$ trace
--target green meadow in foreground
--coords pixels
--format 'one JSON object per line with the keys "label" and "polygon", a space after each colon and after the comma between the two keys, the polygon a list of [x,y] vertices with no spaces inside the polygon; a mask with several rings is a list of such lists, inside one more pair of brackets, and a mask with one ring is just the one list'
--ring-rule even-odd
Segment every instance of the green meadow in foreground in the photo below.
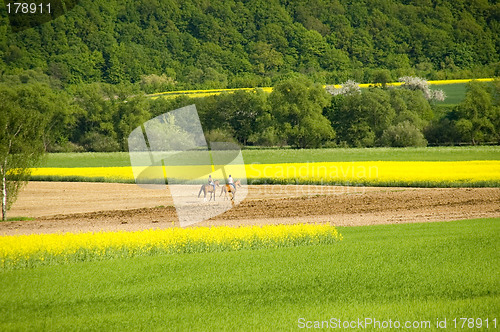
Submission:
{"label": "green meadow in foreground", "polygon": [[31,269],[0,271],[0,330],[222,330],[293,330],[308,322],[336,319],[343,321],[370,318],[380,321],[428,322],[434,331],[437,321],[446,319],[449,328],[454,318],[481,318],[484,330],[486,318],[492,331],[495,318],[498,329],[500,297],[500,218],[434,223],[338,228],[345,240],[331,245],[214,253],[146,257],[39,267]]}
{"label": "green meadow in foreground", "polygon": [[[327,149],[247,149],[242,151],[245,164],[258,163],[262,164],[283,163],[328,162],[375,161],[456,161],[479,160],[500,160],[500,146],[475,146],[473,147],[436,147],[414,148],[349,148]],[[44,162],[40,167],[109,167],[130,166],[130,158],[128,152],[116,152],[114,153],[58,153],[48,154]]]}

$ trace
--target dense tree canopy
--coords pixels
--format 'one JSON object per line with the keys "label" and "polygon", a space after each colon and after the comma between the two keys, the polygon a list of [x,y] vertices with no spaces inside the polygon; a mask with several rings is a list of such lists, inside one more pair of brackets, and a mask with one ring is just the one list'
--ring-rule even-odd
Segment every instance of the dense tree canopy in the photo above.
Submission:
{"label": "dense tree canopy", "polygon": [[296,79],[286,81],[279,84],[269,96],[269,102],[276,127],[287,142],[294,147],[303,148],[319,147],[324,142],[334,138],[334,133],[329,120],[322,115],[323,110],[329,103],[329,95],[321,85],[305,80]]}
{"label": "dense tree canopy", "polygon": [[14,34],[9,26],[6,11],[0,10],[0,80],[28,80],[45,75],[55,85],[102,82],[111,83],[138,82],[148,93],[167,89],[271,86],[294,73],[302,73],[318,83],[340,83],[352,78],[359,82],[383,82],[407,75],[417,75],[432,79],[455,77],[493,76],[499,74],[500,24],[500,4],[495,2],[459,0],[421,1],[349,1],[345,0],[253,1],[145,0],[81,0],[72,10],[50,22]]}

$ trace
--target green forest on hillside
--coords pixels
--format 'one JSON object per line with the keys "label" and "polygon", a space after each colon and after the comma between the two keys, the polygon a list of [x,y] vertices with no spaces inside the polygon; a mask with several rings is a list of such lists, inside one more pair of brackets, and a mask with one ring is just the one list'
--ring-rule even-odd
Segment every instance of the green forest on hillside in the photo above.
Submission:
{"label": "green forest on hillside", "polygon": [[[12,32],[5,7],[0,12],[0,111],[4,116],[0,124],[8,127],[8,115],[19,111],[41,113],[45,130],[44,144],[47,151],[127,151],[127,136],[133,129],[155,116],[185,105],[196,104],[208,142],[233,139],[242,145],[273,146],[290,146],[298,148],[335,147],[409,146],[498,143],[500,139],[500,84],[498,80],[491,83],[472,82],[465,87],[463,97],[453,95],[454,103],[434,99],[424,86],[385,87],[385,83],[407,76],[431,79],[492,77],[500,75],[500,4],[495,1],[346,1],[342,0],[278,1],[125,0],[121,1],[81,0],[72,10],[50,22],[19,32]],[[270,95],[258,89],[201,98],[151,99],[146,94],[171,90],[272,86],[274,90]],[[373,88],[346,90],[324,91],[322,84],[343,83],[349,81],[382,83]]]}
{"label": "green forest on hillside", "polygon": [[[428,1],[357,1],[335,0],[270,1],[136,0],[81,0],[73,9],[51,22],[17,33],[11,33],[5,8],[0,13],[0,81],[45,79],[59,85],[99,82],[111,83],[140,82],[146,90],[179,90],[189,88],[213,88],[271,86],[295,73],[302,73],[318,83],[340,83],[352,78],[358,82],[374,82],[379,71],[387,69],[393,81],[403,75],[415,75],[431,79],[489,77],[499,75],[500,23],[500,4],[495,1],[442,0]],[[146,76],[153,74],[161,77],[152,83]]]}

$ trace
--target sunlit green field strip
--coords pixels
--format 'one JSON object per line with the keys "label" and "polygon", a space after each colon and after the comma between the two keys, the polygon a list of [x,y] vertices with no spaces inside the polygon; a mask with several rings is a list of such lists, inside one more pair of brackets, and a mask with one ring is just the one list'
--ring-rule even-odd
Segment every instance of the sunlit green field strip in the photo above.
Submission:
{"label": "sunlit green field strip", "polygon": [[[300,317],[310,321],[337,319],[354,320],[370,317],[378,320],[431,321],[431,331],[442,330],[435,327],[437,320],[448,320],[448,331],[453,318],[468,317],[481,318],[483,326],[477,330],[498,330],[499,325],[500,287],[500,218],[464,221],[338,228],[344,239],[334,244],[219,252],[149,256],[63,264],[12,270],[0,270],[0,330],[64,331],[69,330],[121,331],[140,330],[217,331],[223,330],[240,331],[270,330],[274,331],[297,330]],[[490,325],[486,328],[486,318]]]}
{"label": "sunlit green field strip", "polygon": [[[474,146],[470,147],[436,147],[414,148],[346,148],[324,149],[271,149],[249,148],[242,150],[243,159],[246,164],[270,164],[320,162],[342,162],[365,161],[459,161],[486,160],[500,160],[500,146]],[[131,166],[129,152],[98,153],[54,153],[48,154],[44,161],[39,167],[108,167]]]}
{"label": "sunlit green field strip", "polygon": [[[426,162],[375,161],[371,162],[334,162],[271,164],[250,164],[239,168],[241,172],[233,172],[233,178],[241,178],[246,177],[250,183],[318,183],[331,184],[340,183],[382,185],[399,184],[416,185],[420,184],[459,185],[490,184],[496,187],[500,182],[500,161],[490,160],[480,161]],[[96,179],[111,182],[134,182],[133,167],[83,167],[81,168],[34,168],[32,174],[35,180],[47,180]],[[199,173],[198,166],[179,166],[169,168],[170,172],[167,176],[178,179],[192,179],[191,174]]]}
{"label": "sunlit green field strip", "polygon": [[[242,150],[243,159],[246,164],[273,164],[319,162],[381,161],[456,161],[479,160],[500,160],[500,146],[471,146],[467,147],[443,146],[439,147],[411,148],[347,148],[325,149],[271,149],[249,148]],[[105,167],[130,166],[130,156],[128,152],[84,152],[82,153],[49,153],[40,167]]]}

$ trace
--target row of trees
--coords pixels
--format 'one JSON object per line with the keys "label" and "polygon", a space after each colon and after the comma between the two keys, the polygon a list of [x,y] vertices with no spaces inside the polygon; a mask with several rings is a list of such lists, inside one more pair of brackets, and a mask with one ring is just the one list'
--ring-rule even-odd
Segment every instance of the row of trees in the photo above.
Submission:
{"label": "row of trees", "polygon": [[146,0],[81,0],[71,11],[53,21],[15,34],[9,26],[6,11],[0,11],[0,81],[15,79],[25,80],[30,76],[48,75],[53,82],[64,87],[75,84],[99,82],[114,84],[135,82],[147,93],[181,89],[271,86],[300,72],[316,82],[339,83],[351,78],[359,82],[374,82],[382,69],[389,73],[389,81],[404,75],[416,75],[433,79],[499,76],[500,26],[499,22],[500,4],[486,1],[451,0],[429,1],[352,1],[346,0],[252,1]]}
{"label": "row of trees", "polygon": [[[37,109],[48,122],[42,140],[47,151],[127,151],[127,137],[132,130],[151,118],[174,109],[192,104],[196,105],[208,140],[233,139],[241,145],[310,147],[337,146],[369,147],[374,146],[420,146],[430,144],[474,144],[498,141],[500,124],[500,85],[498,80],[493,83],[472,82],[468,85],[466,97],[460,104],[450,108],[444,108],[435,103],[435,99],[445,97],[429,89],[425,81],[406,77],[406,83],[397,88],[381,87],[361,89],[353,82],[347,82],[342,89],[326,89],[302,76],[279,83],[270,94],[257,89],[250,91],[240,91],[201,98],[190,98],[186,96],[151,99],[130,85],[112,85],[96,83],[79,86],[71,90],[54,90],[43,84],[27,84],[12,88],[0,84],[0,90],[9,95],[15,94],[17,102],[12,98],[12,104],[23,109]],[[6,101],[2,107],[10,107]]]}

